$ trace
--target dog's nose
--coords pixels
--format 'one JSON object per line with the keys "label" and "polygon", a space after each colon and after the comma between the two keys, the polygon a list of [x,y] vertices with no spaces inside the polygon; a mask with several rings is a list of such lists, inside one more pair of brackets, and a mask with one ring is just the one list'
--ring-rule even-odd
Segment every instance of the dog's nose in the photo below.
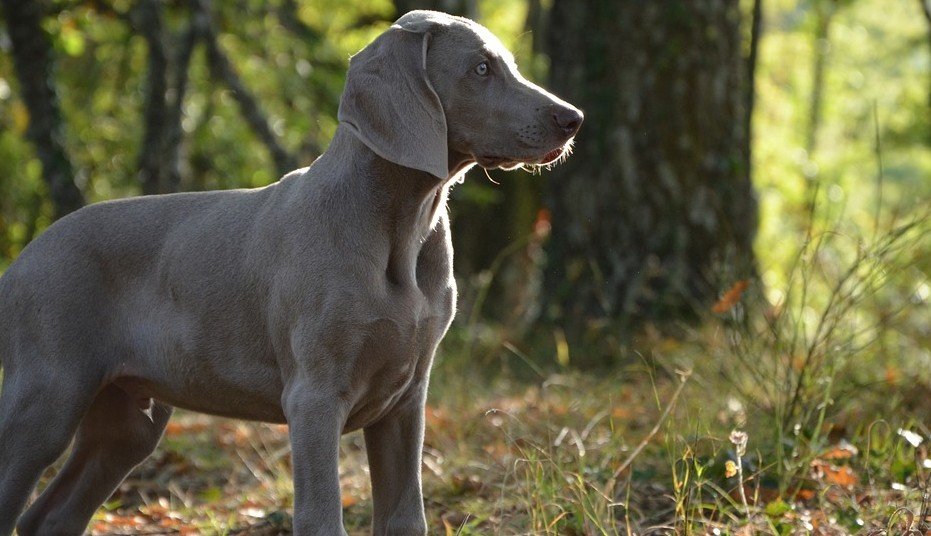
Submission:
{"label": "dog's nose", "polygon": [[568,136],[572,136],[576,134],[580,127],[584,118],[582,112],[576,108],[560,106],[553,111],[553,119],[557,126]]}

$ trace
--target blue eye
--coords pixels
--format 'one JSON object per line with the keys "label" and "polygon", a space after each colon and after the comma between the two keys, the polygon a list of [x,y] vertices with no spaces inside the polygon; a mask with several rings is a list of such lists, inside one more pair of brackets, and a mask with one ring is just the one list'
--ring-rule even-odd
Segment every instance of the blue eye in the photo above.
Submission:
{"label": "blue eye", "polygon": [[486,76],[489,71],[489,65],[487,61],[483,61],[475,67],[475,73],[481,76]]}

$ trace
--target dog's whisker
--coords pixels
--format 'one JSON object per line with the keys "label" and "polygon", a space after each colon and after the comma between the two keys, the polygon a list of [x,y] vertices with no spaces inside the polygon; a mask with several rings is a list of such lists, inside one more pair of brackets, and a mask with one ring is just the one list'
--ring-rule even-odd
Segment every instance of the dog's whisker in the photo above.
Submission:
{"label": "dog's whisker", "polygon": [[496,185],[500,185],[500,183],[496,181],[490,176],[489,172],[486,168],[482,168],[484,172],[485,175],[490,182]]}

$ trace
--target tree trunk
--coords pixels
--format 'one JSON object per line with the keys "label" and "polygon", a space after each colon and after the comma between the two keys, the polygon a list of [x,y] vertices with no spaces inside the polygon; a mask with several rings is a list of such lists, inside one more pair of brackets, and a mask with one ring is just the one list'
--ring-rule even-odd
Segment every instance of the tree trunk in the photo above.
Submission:
{"label": "tree trunk", "polygon": [[749,43],[749,49],[746,61],[746,79],[744,84],[745,120],[745,149],[746,157],[745,168],[752,177],[752,151],[753,127],[752,122],[755,103],[756,72],[758,60],[760,40],[762,36],[763,10],[762,0],[754,0],[751,13]]}
{"label": "tree trunk", "polygon": [[741,43],[739,0],[554,0],[547,42],[552,89],[586,111],[586,120],[576,140],[575,154],[546,176],[553,221],[547,275],[548,310],[576,334],[591,321],[672,320],[710,303],[721,280],[749,276],[753,271],[752,243],[757,225],[757,207],[747,165],[748,135],[746,131],[745,66]]}
{"label": "tree trunk", "polygon": [[286,150],[280,143],[265,114],[257,98],[246,86],[229,58],[220,47],[218,37],[218,30],[210,14],[209,0],[192,0],[191,5],[195,17],[202,17],[203,25],[203,37],[206,45],[208,65],[212,75],[217,81],[225,84],[230,90],[233,98],[237,103],[243,118],[258,138],[265,146],[271,155],[277,174],[281,176],[299,167],[297,158]]}
{"label": "tree trunk", "polygon": [[53,53],[49,37],[41,26],[43,2],[12,0],[2,0],[2,5],[11,41],[15,68],[19,82],[21,96],[29,113],[29,124],[27,136],[34,145],[42,167],[42,174],[54,207],[54,218],[59,218],[83,206],[83,196],[74,181],[74,171],[64,144],[63,122],[53,72]]}
{"label": "tree trunk", "polygon": [[829,31],[836,8],[834,0],[823,0],[815,3],[815,30],[813,38],[813,49],[812,82],[809,104],[809,117],[806,133],[806,150],[810,159],[817,149],[818,135],[822,118],[824,83],[827,57],[830,51]]}
{"label": "tree trunk", "polygon": [[168,127],[168,76],[169,64],[162,19],[161,4],[153,0],[142,0],[135,4],[132,18],[134,29],[145,38],[148,50],[148,68],[145,91],[144,118],[144,134],[138,157],[139,177],[143,194],[148,195],[166,193],[165,188],[167,171],[164,167],[168,164],[164,152]]}
{"label": "tree trunk", "polygon": [[128,18],[134,30],[146,40],[148,51],[148,68],[143,115],[145,125],[144,134],[138,157],[139,177],[143,193],[147,195],[177,192],[180,188],[181,174],[179,153],[182,140],[182,109],[187,90],[190,63],[195,46],[205,30],[206,20],[202,13],[191,10],[189,28],[177,41],[177,51],[174,57],[170,57],[168,43],[171,34],[164,28],[162,6],[157,0],[139,0]]}
{"label": "tree trunk", "polygon": [[[929,0],[918,0],[924,16],[928,24],[927,29],[928,44],[931,48],[931,4],[929,4]],[[931,110],[931,85],[929,85],[928,94],[928,98],[929,110]]]}

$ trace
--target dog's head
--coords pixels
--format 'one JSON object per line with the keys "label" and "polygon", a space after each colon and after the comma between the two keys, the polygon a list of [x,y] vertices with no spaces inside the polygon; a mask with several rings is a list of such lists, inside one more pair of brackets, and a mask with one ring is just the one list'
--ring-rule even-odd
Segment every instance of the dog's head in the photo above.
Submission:
{"label": "dog's head", "polygon": [[347,81],[339,109],[339,120],[349,126],[369,148],[387,160],[446,179],[464,164],[478,163],[481,167],[510,169],[526,165],[549,165],[568,154],[571,143],[583,120],[581,111],[524,78],[518,71],[512,55],[490,31],[471,20],[431,11],[412,11],[402,17],[390,28],[351,59]]}

